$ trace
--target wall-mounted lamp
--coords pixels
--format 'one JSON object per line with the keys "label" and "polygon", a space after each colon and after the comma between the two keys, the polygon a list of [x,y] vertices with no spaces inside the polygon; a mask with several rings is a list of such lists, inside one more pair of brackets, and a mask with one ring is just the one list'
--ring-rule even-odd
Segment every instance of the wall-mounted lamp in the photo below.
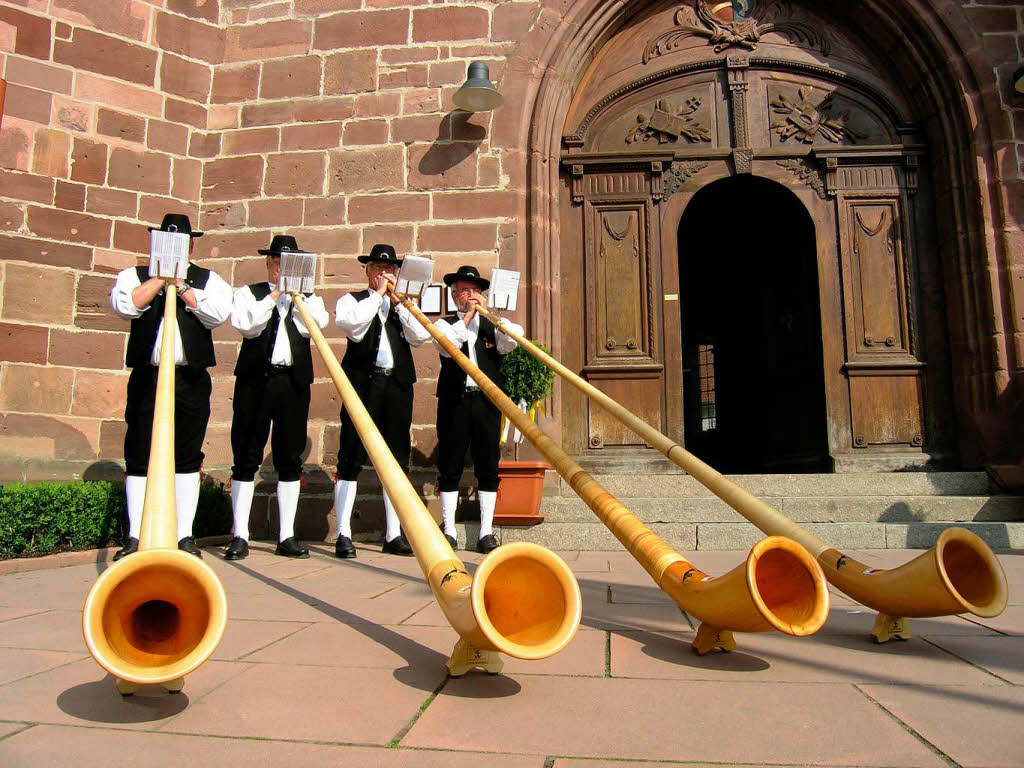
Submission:
{"label": "wall-mounted lamp", "polygon": [[453,97],[454,104],[460,109],[470,112],[483,112],[492,110],[501,105],[503,98],[496,88],[489,80],[489,71],[487,63],[476,61],[469,64],[467,79]]}
{"label": "wall-mounted lamp", "polygon": [[1015,71],[1012,77],[1012,82],[1015,93],[1024,94],[1024,65]]}

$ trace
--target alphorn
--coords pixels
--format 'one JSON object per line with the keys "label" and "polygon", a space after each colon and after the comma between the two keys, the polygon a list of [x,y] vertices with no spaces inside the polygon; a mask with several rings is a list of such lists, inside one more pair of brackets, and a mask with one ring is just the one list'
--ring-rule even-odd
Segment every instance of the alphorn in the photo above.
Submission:
{"label": "alphorn", "polygon": [[543,547],[525,542],[496,549],[481,561],[472,578],[453,550],[389,449],[298,292],[289,292],[306,325],[384,487],[395,508],[405,534],[434,595],[450,624],[460,637],[447,664],[451,676],[459,676],[478,666],[495,675],[503,668],[499,652],[528,661],[549,657],[564,649],[576,633],[582,614],[582,598],[576,578],[562,559]]}
{"label": "alphorn", "polygon": [[222,637],[227,621],[227,602],[224,590],[213,569],[197,558],[178,549],[176,533],[174,423],[175,397],[176,284],[168,282],[165,288],[165,304],[151,444],[138,552],[112,564],[100,575],[90,591],[83,612],[83,633],[90,652],[99,665],[114,676],[118,690],[125,696],[135,692],[141,684],[160,684],[171,693],[182,690],[185,676],[195,670],[214,652]]}
{"label": "alphorn", "polygon": [[825,579],[817,562],[795,542],[781,536],[765,537],[753,547],[745,562],[717,579],[699,570],[655,534],[575,462],[406,298],[402,303],[493,402],[552,464],[560,475],[653,578],[656,584],[684,610],[702,622],[691,646],[700,656],[718,647],[731,652],[736,646],[733,631],[754,632],[776,630],[799,637],[817,632],[827,618],[830,601]]}
{"label": "alphorn", "polygon": [[[933,548],[896,569],[874,569],[840,552],[787,518],[775,509],[728,479],[517,333],[499,325],[502,331],[516,340],[522,347],[684,470],[766,534],[784,536],[798,542],[816,558],[829,582],[858,602],[879,612],[871,634],[880,643],[892,638],[909,639],[911,634],[908,618],[934,617],[968,612],[983,617],[995,617],[1005,609],[1008,597],[1007,584],[1001,564],[986,543],[974,533],[960,527],[951,527],[942,532]],[[484,309],[480,312],[493,321],[500,320]]]}

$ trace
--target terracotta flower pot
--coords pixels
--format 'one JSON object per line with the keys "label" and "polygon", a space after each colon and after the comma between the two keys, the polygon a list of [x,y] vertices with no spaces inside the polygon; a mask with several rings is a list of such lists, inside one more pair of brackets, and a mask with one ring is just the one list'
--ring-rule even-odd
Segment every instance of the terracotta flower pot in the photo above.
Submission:
{"label": "terracotta flower pot", "polygon": [[532,526],[543,522],[545,516],[539,512],[543,491],[545,472],[552,467],[544,461],[522,461],[504,460],[499,462],[499,474],[501,479],[498,492],[493,524],[501,526]]}

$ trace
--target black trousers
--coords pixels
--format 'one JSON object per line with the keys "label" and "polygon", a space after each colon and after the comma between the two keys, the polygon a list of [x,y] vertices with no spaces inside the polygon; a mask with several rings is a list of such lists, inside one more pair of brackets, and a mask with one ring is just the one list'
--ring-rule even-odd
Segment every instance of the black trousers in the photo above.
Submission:
{"label": "black trousers", "polygon": [[[211,381],[208,371],[177,365],[175,372],[175,472],[183,474],[198,472],[204,459],[202,448],[210,416]],[[128,381],[125,419],[127,427],[124,444],[126,471],[128,475],[147,476],[153,423],[158,367],[144,364],[133,369]]]}
{"label": "black trousers", "polygon": [[[411,446],[410,429],[412,420],[413,390],[397,383],[393,376],[371,375],[365,378],[351,376],[353,385],[400,467],[408,474]],[[343,407],[341,413],[341,428],[338,453],[337,476],[339,480],[353,481],[357,479],[361,468],[367,462],[367,453],[353,425],[348,411]]]}
{"label": "black trousers", "polygon": [[233,417],[231,431],[233,457],[232,478],[241,481],[252,481],[263,460],[263,452],[270,435],[273,463],[280,481],[287,482],[300,480],[307,437],[307,425],[310,400],[310,387],[308,383],[296,383],[289,369],[272,371],[266,376],[240,376],[236,378],[233,399]]}
{"label": "black trousers", "polygon": [[439,487],[440,492],[457,491],[465,463],[467,447],[472,457],[478,490],[496,492],[499,485],[498,463],[500,456],[500,440],[501,413],[481,392],[470,390],[460,399],[439,397],[437,416]]}

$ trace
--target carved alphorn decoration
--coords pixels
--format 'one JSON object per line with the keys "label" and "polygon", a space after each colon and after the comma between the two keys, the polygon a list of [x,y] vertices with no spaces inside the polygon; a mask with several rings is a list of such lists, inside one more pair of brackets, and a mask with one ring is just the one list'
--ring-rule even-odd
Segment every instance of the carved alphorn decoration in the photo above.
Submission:
{"label": "carved alphorn decoration", "polygon": [[323,359],[382,484],[393,503],[406,536],[429,585],[444,614],[460,637],[447,664],[451,676],[459,676],[478,666],[495,675],[504,666],[499,653],[530,661],[545,658],[562,651],[576,633],[582,614],[581,592],[573,573],[561,558],[541,546],[524,542],[501,547],[484,557],[471,578],[395,459],[323,335],[306,308],[301,294],[289,293]]}
{"label": "carved alphorn decoration", "polygon": [[428,320],[407,298],[403,303],[432,336],[478,385],[484,393],[551,463],[561,476],[635,558],[656,582],[684,611],[702,621],[691,647],[701,656],[717,647],[730,651],[736,647],[733,631],[754,632],[776,630],[799,637],[817,632],[827,618],[830,602],[826,582],[819,565],[799,544],[780,536],[768,537],[755,544],[745,562],[721,577],[709,577],[672,549],[571,458]]}
{"label": "carved alphorn decoration", "polygon": [[[766,534],[784,536],[797,541],[817,559],[829,582],[855,600],[879,612],[871,634],[880,643],[892,638],[908,639],[912,636],[907,618],[944,616],[968,612],[983,617],[997,616],[1005,609],[1008,597],[1006,580],[1001,564],[986,543],[975,534],[963,528],[951,527],[942,532],[934,548],[896,569],[873,569],[843,554],[793,522],[772,507],[729,480],[520,335],[503,326],[502,331],[516,340],[521,346],[658,450]],[[479,310],[493,321],[498,319],[485,310]]]}
{"label": "carved alphorn decoration", "polygon": [[83,633],[90,652],[99,665],[114,676],[117,688],[124,696],[135,692],[141,684],[162,684],[170,693],[182,690],[185,676],[200,666],[215,650],[223,635],[227,618],[227,603],[224,589],[212,569],[196,557],[178,549],[176,531],[174,424],[175,394],[176,284],[168,282],[165,289],[165,304],[152,435],[138,552],[112,564],[100,575],[90,591],[83,612]]}

